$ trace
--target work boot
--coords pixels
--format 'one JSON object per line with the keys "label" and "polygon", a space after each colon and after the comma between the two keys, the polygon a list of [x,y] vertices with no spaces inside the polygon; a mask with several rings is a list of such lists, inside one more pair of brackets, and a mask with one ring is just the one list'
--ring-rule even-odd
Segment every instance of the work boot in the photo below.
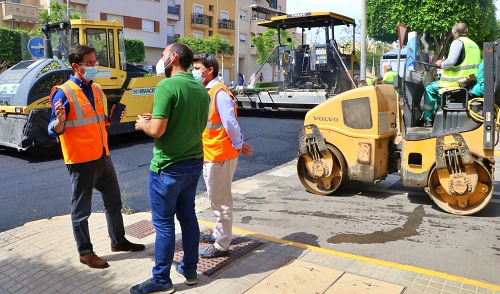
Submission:
{"label": "work boot", "polygon": [[109,265],[106,260],[103,259],[98,256],[93,252],[88,253],[80,255],[80,263],[85,264],[91,268],[105,268],[109,267]]}

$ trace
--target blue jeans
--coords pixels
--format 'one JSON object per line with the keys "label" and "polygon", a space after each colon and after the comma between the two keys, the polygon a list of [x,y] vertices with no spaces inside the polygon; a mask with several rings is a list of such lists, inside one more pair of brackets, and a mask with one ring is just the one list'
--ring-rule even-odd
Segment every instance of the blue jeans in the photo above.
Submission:
{"label": "blue jeans", "polygon": [[196,190],[199,179],[202,172],[203,162],[203,158],[180,161],[175,163],[161,170],[157,173],[150,170],[148,179],[149,191],[149,195],[152,217],[152,221],[156,231],[155,250],[155,265],[152,270],[153,279],[157,282],[163,284],[171,282],[170,275],[170,271],[173,259],[175,247],[175,232],[174,215],[176,215],[181,227],[184,256],[180,264],[182,270],[186,273],[196,272],[198,260],[198,249],[200,233],[199,226],[195,211],[195,202]]}

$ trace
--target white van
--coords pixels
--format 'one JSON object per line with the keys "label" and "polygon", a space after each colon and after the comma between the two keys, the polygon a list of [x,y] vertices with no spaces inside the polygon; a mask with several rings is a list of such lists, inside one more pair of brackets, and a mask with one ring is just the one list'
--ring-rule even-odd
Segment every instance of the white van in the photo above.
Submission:
{"label": "white van", "polygon": [[[383,54],[380,60],[380,75],[382,78],[387,71],[387,65],[391,65],[393,70],[393,71],[397,71],[397,64],[398,54],[399,48],[395,48]],[[399,76],[403,76],[404,75],[404,71],[406,59],[406,47],[401,49],[401,56],[400,63]]]}

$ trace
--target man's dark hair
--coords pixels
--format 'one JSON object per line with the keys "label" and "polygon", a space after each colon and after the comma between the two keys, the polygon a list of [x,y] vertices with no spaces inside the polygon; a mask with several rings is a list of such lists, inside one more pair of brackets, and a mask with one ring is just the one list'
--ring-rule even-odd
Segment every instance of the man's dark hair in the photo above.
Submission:
{"label": "man's dark hair", "polygon": [[213,68],[213,72],[212,74],[214,78],[218,76],[219,70],[219,65],[216,56],[210,53],[205,53],[203,54],[199,54],[194,57],[194,61],[192,62],[200,62],[207,68],[211,67]]}
{"label": "man's dark hair", "polygon": [[193,61],[193,53],[191,49],[186,44],[182,43],[175,43],[171,45],[170,49],[170,53],[174,53],[175,52],[179,57],[179,62],[181,67],[186,70],[189,68]]}
{"label": "man's dark hair", "polygon": [[96,52],[95,48],[86,45],[82,45],[78,44],[70,48],[70,51],[68,59],[70,64],[76,63],[78,64],[82,62],[84,58],[84,56],[90,53],[92,53],[96,54]]}

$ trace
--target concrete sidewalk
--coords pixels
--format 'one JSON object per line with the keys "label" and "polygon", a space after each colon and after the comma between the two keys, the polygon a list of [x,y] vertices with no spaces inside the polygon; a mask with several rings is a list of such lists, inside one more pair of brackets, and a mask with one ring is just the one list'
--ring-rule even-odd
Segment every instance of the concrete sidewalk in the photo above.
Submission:
{"label": "concrete sidewalk", "polygon": [[[279,239],[251,232],[235,229],[235,234],[258,240],[263,244],[220,270],[211,277],[199,274],[199,283],[195,286],[184,285],[182,279],[172,272],[171,277],[178,292],[184,291],[188,293],[378,293],[382,294],[401,293],[500,293],[500,286],[490,285],[484,283],[413,267],[343,253]],[[131,286],[150,278],[154,255],[154,234],[138,239],[128,236],[132,242],[140,242],[146,244],[146,250],[138,253],[114,253],[110,252],[104,213],[94,213],[89,220],[96,253],[109,261],[111,266],[106,269],[92,269],[80,264],[75,251],[69,216],[62,216],[30,223],[23,226],[0,234],[0,293],[128,293]],[[149,212],[123,216],[127,225],[150,219]],[[201,221],[201,230],[213,224]]]}
{"label": "concrete sidewalk", "polygon": [[[500,285],[494,285],[421,268],[374,259],[275,238],[254,232],[234,228],[234,234],[262,242],[260,246],[223,267],[211,276],[199,275],[199,285],[186,286],[173,269],[171,277],[178,292],[195,293],[365,293],[389,294],[394,293],[495,293],[500,294]],[[154,259],[154,233],[141,238],[127,237],[130,241],[146,244],[146,250],[142,252],[111,252],[104,213],[93,213],[89,221],[94,249],[97,254],[109,261],[110,267],[106,269],[91,269],[79,263],[71,228],[71,220],[69,215],[28,223],[21,227],[0,233],[0,293],[128,293],[131,286],[150,278]],[[253,177],[255,181],[272,175],[292,176],[295,164],[289,163]],[[148,212],[123,216],[126,226],[148,221],[152,218]],[[248,188],[248,193],[260,193],[248,186],[249,179],[244,179],[233,185],[238,192]],[[210,208],[205,197],[197,197],[197,211]],[[200,220],[200,230],[213,227],[213,223]],[[181,228],[177,225],[178,240]]]}

